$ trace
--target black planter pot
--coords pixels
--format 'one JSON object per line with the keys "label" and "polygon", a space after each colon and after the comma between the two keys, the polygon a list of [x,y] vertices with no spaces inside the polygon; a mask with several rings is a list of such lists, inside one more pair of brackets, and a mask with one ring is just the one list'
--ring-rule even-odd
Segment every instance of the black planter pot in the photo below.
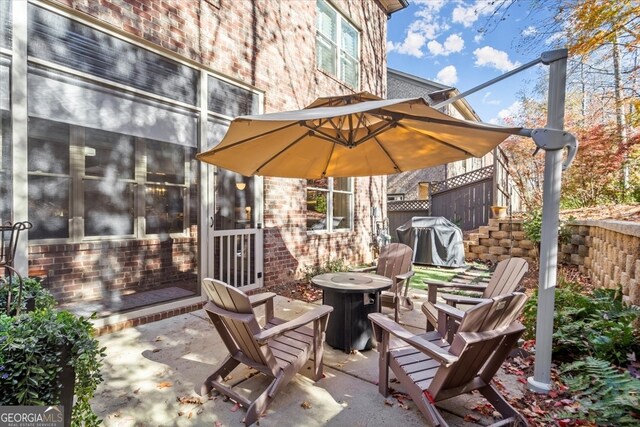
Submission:
{"label": "black planter pot", "polygon": [[62,368],[58,375],[58,383],[61,384],[60,399],[60,404],[63,405],[64,413],[64,426],[69,427],[71,424],[71,416],[74,400],[75,372],[74,368],[70,365],[71,355],[71,347],[68,343],[64,345],[60,346],[60,365]]}

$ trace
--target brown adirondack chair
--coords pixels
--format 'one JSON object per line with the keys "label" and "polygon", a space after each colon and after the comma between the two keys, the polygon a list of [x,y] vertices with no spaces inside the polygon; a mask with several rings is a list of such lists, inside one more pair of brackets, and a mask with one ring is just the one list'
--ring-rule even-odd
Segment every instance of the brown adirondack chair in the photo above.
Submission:
{"label": "brown adirondack chair", "polygon": [[[369,314],[378,343],[379,359],[379,392],[387,398],[389,391],[389,367],[431,426],[448,426],[435,405],[440,401],[477,390],[502,414],[503,420],[493,425],[527,425],[526,420],[511,406],[491,383],[493,377],[525,329],[516,319],[522,311],[527,298],[523,293],[513,293],[492,298],[464,312],[443,304],[435,305],[439,312],[439,330],[415,335],[389,319],[377,313]],[[446,338],[448,318],[452,316],[460,323],[451,345]]]}
{"label": "brown adirondack chair", "polygon": [[[314,361],[313,376],[315,381],[322,378],[323,345],[328,317],[333,308],[328,306],[320,306],[290,321],[285,321],[274,316],[273,301],[275,294],[265,293],[249,297],[239,290],[215,279],[203,279],[203,288],[209,299],[204,308],[230,353],[219,367],[205,380],[201,388],[201,394],[205,395],[215,389],[247,409],[245,424],[250,425],[257,421],[274,397],[296,374],[312,356]],[[223,384],[223,379],[241,363],[255,369],[273,379],[267,388],[253,401],[238,393],[230,386]],[[260,327],[252,308],[265,303],[266,323],[264,328]]]}
{"label": "brown adirondack chair", "polygon": [[445,294],[440,294],[440,297],[445,300],[447,304],[455,307],[459,304],[472,305],[476,305],[488,299],[499,295],[508,294],[516,291],[518,286],[524,275],[528,270],[528,264],[524,259],[515,257],[501,261],[497,264],[494,272],[488,282],[475,284],[467,283],[460,283],[442,282],[425,280],[424,283],[428,285],[428,298],[423,304],[421,308],[427,319],[427,331],[432,330],[437,328],[438,314],[435,308],[438,290],[443,289],[452,289],[468,291],[476,291],[482,294],[480,297],[472,297],[459,295]]}
{"label": "brown adirondack chair", "polygon": [[[372,272],[393,279],[393,286],[387,291],[381,291],[380,303],[382,307],[389,307],[394,309],[394,318],[397,323],[398,319],[398,314],[400,303],[409,309],[413,309],[413,303],[408,295],[408,281],[415,274],[412,270],[413,251],[409,246],[399,243],[392,243],[383,247],[375,266],[351,270],[353,271]],[[402,295],[403,291],[404,286],[404,295]]]}

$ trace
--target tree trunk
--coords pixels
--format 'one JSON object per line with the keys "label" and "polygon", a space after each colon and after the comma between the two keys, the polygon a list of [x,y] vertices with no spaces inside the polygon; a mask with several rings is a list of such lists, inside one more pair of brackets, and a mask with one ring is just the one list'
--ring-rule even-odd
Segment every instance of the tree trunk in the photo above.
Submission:
{"label": "tree trunk", "polygon": [[614,82],[615,109],[616,117],[616,131],[618,139],[618,143],[622,146],[623,153],[622,176],[622,194],[621,201],[625,201],[627,191],[629,184],[629,167],[626,149],[627,145],[627,137],[626,120],[623,107],[624,97],[621,80],[620,49],[617,34],[613,38],[613,52]]}

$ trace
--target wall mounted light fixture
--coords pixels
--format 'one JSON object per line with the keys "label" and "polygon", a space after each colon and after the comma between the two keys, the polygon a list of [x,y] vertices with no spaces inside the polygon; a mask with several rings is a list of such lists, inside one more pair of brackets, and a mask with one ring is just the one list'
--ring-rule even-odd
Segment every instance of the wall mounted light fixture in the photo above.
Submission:
{"label": "wall mounted light fixture", "polygon": [[243,190],[246,188],[246,183],[242,182],[236,182],[235,185],[237,189],[242,191]]}

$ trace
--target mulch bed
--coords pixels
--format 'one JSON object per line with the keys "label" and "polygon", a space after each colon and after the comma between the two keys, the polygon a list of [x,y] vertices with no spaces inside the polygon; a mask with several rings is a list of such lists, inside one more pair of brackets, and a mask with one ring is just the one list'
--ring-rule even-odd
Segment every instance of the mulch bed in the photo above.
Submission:
{"label": "mulch bed", "polygon": [[294,282],[275,285],[264,288],[257,289],[252,292],[248,292],[248,294],[266,292],[272,292],[289,299],[295,299],[310,303],[322,299],[322,290],[304,281],[299,282]]}

